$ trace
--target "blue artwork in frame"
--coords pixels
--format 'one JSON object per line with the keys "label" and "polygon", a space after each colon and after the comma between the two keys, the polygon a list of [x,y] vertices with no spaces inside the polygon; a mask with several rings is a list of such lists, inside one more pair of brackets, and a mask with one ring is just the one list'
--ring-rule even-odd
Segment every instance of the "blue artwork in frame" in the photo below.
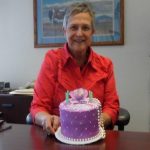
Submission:
{"label": "blue artwork in frame", "polygon": [[124,0],[71,0],[73,1],[67,0],[34,0],[34,46],[38,48],[39,47],[58,47],[63,45],[66,41],[64,34],[62,29],[63,19],[66,9],[71,3],[78,2],[82,2],[82,1],[91,3],[92,6],[95,13],[95,33],[92,38],[92,45],[96,46],[105,45],[123,45],[124,43]]}

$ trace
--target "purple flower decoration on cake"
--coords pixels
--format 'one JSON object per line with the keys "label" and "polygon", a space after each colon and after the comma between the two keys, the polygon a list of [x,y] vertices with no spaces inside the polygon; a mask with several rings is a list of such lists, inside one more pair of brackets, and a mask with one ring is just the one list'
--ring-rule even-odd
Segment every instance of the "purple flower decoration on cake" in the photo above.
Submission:
{"label": "purple flower decoration on cake", "polygon": [[78,102],[83,101],[87,98],[88,94],[88,91],[86,89],[80,88],[75,90],[74,90],[70,92],[70,95],[73,100],[78,101]]}

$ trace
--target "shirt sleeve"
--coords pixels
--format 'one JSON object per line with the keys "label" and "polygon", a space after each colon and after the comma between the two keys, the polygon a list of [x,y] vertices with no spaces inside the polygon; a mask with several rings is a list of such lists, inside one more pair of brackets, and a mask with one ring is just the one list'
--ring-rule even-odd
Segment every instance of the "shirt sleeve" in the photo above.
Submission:
{"label": "shirt sleeve", "polygon": [[57,61],[54,61],[51,52],[47,52],[45,56],[44,60],[41,66],[41,68],[34,86],[34,92],[33,99],[31,105],[30,111],[33,118],[33,120],[34,120],[36,113],[39,112],[46,111],[44,112],[52,113],[52,96],[54,92],[55,78],[55,72],[56,72],[55,68],[56,64],[53,64]]}
{"label": "shirt sleeve", "polygon": [[111,116],[113,126],[117,120],[119,112],[119,99],[116,89],[115,78],[114,76],[113,65],[111,61],[110,64],[108,68],[108,76],[106,80],[105,89],[104,100],[105,98],[103,105],[103,112],[104,112]]}

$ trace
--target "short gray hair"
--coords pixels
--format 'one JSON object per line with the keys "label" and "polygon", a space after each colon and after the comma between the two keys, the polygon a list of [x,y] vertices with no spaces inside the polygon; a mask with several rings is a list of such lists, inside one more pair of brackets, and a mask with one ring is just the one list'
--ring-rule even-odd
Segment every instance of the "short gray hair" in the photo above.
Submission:
{"label": "short gray hair", "polygon": [[94,12],[93,12],[90,4],[88,3],[74,3],[68,7],[65,14],[63,22],[63,28],[67,28],[68,21],[69,17],[73,16],[80,13],[85,13],[83,12],[88,13],[89,13],[90,17],[91,15],[92,23],[91,21],[93,30],[95,27],[95,21]]}

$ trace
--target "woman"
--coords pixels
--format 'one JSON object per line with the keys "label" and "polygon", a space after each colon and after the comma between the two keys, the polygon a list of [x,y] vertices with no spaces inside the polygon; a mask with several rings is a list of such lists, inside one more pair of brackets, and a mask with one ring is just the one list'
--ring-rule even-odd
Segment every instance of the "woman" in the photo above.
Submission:
{"label": "woman", "polygon": [[60,124],[59,119],[59,106],[60,102],[64,101],[65,97],[65,93],[68,89],[70,91],[79,88],[84,88],[93,92],[95,98],[100,99],[102,106],[102,114],[105,128],[107,128],[114,125],[118,116],[119,104],[118,96],[116,91],[113,67],[111,60],[100,55],[95,53],[91,47],[92,37],[94,30],[94,17],[93,13],[88,4],[84,3],[77,3],[70,6],[66,12],[64,19],[63,26],[63,31],[67,41],[63,48],[59,48],[55,50],[48,51],[45,56],[42,66],[35,84],[34,91],[34,95],[30,110],[33,118],[34,118],[34,123],[43,127],[43,129],[54,134]]}

